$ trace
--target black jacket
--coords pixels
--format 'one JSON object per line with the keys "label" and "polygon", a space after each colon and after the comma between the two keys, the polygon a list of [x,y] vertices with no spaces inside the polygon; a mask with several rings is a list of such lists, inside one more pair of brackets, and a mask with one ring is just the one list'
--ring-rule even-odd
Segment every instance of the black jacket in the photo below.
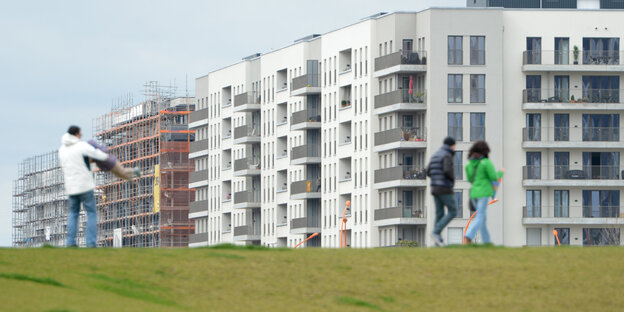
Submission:
{"label": "black jacket", "polygon": [[453,189],[455,181],[454,154],[456,153],[447,145],[443,145],[440,149],[433,154],[427,169],[427,174],[430,178],[430,184],[432,187],[432,192],[434,195],[443,194],[453,194]]}

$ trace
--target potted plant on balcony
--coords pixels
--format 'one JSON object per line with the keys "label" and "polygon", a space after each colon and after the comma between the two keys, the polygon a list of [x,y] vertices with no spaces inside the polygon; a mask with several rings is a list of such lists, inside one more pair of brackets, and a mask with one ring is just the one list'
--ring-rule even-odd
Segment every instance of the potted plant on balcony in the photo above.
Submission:
{"label": "potted plant on balcony", "polygon": [[574,95],[571,95],[570,100],[571,103],[575,103],[575,99]]}
{"label": "potted plant on balcony", "polygon": [[415,94],[416,98],[415,99],[417,103],[424,103],[424,92],[419,92]]}
{"label": "potted plant on balcony", "polygon": [[579,50],[578,46],[576,44],[573,48],[574,64],[576,65],[578,64]]}
{"label": "potted plant on balcony", "polygon": [[346,100],[342,100],[341,103],[341,107],[346,107],[347,100],[346,102]]}

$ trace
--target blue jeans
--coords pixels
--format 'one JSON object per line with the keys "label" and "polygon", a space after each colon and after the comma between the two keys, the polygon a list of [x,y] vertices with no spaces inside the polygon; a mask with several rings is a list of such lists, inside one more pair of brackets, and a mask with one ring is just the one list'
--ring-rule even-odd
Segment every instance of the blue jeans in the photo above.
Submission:
{"label": "blue jeans", "polygon": [[465,236],[471,240],[473,240],[475,236],[477,231],[480,231],[484,243],[490,243],[490,238],[486,223],[487,205],[488,207],[489,197],[484,197],[478,198],[471,199],[472,203],[477,208],[477,212],[467,231]]}
{"label": "blue jeans", "polygon": [[[434,199],[436,207],[436,215],[434,228],[433,233],[440,234],[441,232],[456,215],[457,214],[456,207],[456,196],[453,194],[444,194],[440,195],[434,195]],[[448,212],[445,216],[444,211],[444,206],[448,206]]]}
{"label": "blue jeans", "polygon": [[67,228],[67,235],[66,244],[68,247],[72,246],[76,246],[76,238],[80,208],[80,204],[82,203],[88,217],[86,231],[86,243],[87,247],[96,248],[97,232],[97,213],[94,194],[93,190],[87,192],[75,195],[69,195],[69,212]]}

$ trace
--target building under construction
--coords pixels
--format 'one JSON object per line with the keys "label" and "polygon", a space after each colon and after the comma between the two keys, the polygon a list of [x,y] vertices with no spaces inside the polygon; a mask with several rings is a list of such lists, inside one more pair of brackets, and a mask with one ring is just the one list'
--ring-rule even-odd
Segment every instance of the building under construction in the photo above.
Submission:
{"label": "building under construction", "polygon": [[194,192],[188,187],[190,174],[195,168],[188,158],[190,142],[194,140],[194,133],[188,129],[188,120],[189,112],[194,110],[193,99],[188,97],[174,97],[175,89],[171,87],[163,87],[151,81],[145,88],[145,100],[135,106],[130,98],[118,102],[108,113],[93,120],[93,133],[99,143],[108,147],[110,154],[115,156],[124,167],[138,167],[143,174],[131,182],[117,178],[109,172],[96,172],[96,195],[98,211],[98,245],[110,247],[188,247],[188,236],[194,232],[194,223],[188,221],[189,202],[194,201]]}
{"label": "building under construction", "polygon": [[[65,246],[67,229],[68,207],[67,197],[65,193],[63,173],[60,164],[57,150],[25,159],[18,166],[18,179],[14,180],[13,187],[13,247],[39,247],[44,245]],[[84,232],[86,220],[85,213],[81,209],[77,238],[78,246],[85,246]]]}

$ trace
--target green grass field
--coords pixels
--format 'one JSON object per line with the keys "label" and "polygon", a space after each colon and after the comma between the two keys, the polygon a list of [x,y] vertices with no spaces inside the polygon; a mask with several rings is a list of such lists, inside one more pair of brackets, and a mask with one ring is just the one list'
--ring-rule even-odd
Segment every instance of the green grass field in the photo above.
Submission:
{"label": "green grass field", "polygon": [[278,250],[236,248],[223,246],[219,248],[178,249],[0,249],[0,310],[5,311],[331,311],[480,311],[484,310],[497,311],[622,311],[624,307],[624,248],[444,248],[440,249],[402,248],[337,250],[322,249]]}

